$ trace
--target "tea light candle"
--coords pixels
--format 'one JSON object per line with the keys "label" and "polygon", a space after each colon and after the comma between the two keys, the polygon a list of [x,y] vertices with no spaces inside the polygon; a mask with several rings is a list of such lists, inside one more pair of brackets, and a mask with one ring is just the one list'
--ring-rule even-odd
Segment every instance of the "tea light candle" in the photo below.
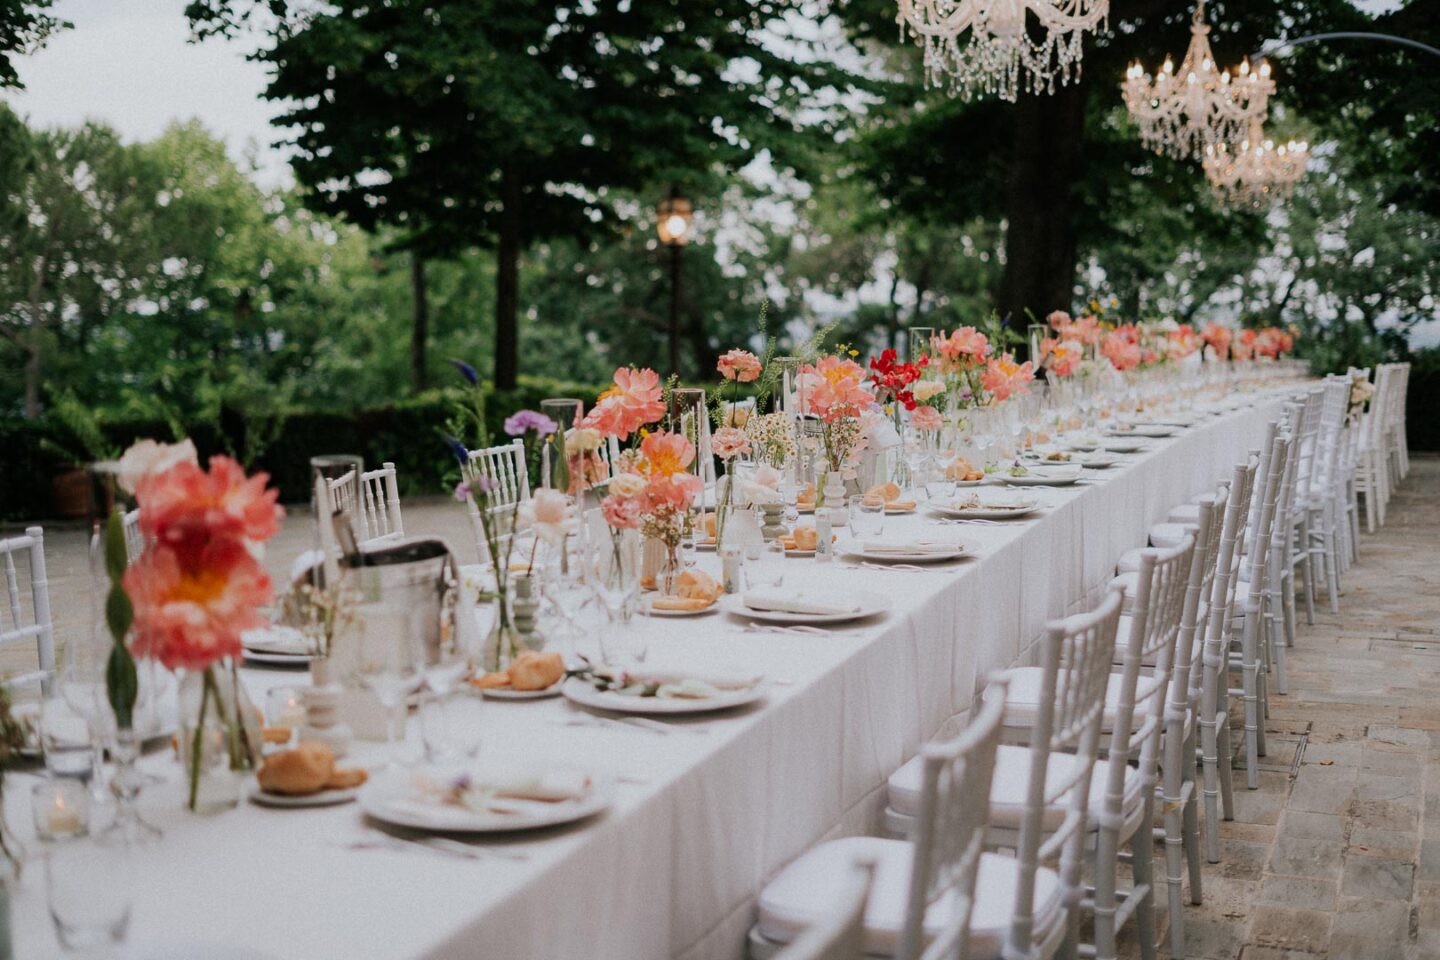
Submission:
{"label": "tea light candle", "polygon": [[37,836],[43,840],[67,839],[84,833],[88,830],[89,808],[89,797],[84,784],[77,780],[67,779],[52,779],[36,785],[32,788],[32,805]]}
{"label": "tea light candle", "polygon": [[269,693],[268,704],[271,724],[278,726],[299,727],[305,724],[307,716],[301,689],[293,687],[286,687],[273,690]]}

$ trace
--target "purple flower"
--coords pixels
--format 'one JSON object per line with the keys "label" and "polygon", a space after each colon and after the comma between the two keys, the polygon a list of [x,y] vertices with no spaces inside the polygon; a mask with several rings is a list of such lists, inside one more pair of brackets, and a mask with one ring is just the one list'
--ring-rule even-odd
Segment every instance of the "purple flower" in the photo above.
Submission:
{"label": "purple flower", "polygon": [[449,358],[449,361],[464,378],[473,386],[479,384],[479,374],[475,367],[457,358]]}
{"label": "purple flower", "polygon": [[505,420],[503,426],[505,433],[510,436],[520,436],[531,430],[543,436],[556,433],[559,427],[554,420],[542,413],[533,410],[525,409],[517,412]]}
{"label": "purple flower", "polygon": [[456,485],[454,492],[455,500],[462,502],[466,502],[470,498],[471,492],[471,488],[468,482],[462,481]]}
{"label": "purple flower", "polygon": [[445,440],[452,453],[463,467],[469,462],[469,452],[462,442],[457,438],[451,435],[445,434]]}

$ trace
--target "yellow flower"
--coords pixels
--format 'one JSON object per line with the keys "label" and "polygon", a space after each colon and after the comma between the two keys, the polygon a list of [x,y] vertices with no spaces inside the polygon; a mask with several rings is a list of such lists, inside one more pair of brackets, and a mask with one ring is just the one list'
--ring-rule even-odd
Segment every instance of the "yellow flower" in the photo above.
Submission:
{"label": "yellow flower", "polygon": [[848,355],[853,358],[859,356],[859,351],[855,349],[848,350]]}

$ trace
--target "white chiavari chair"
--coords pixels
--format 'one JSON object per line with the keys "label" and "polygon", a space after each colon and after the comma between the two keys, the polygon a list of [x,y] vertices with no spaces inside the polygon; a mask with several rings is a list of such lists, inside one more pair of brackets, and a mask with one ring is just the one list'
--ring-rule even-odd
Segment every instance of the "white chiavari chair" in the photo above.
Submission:
{"label": "white chiavari chair", "polygon": [[1324,579],[1329,608],[1332,613],[1338,613],[1339,578],[1342,565],[1342,555],[1348,548],[1345,543],[1348,520],[1345,516],[1345,485],[1341,476],[1341,454],[1344,443],[1345,416],[1350,390],[1350,380],[1344,376],[1327,377],[1323,390],[1324,398],[1321,410],[1317,457],[1309,487],[1298,492],[1308,519],[1306,526],[1307,538],[1303,546],[1309,555],[1311,572],[1307,576],[1307,623],[1313,624],[1313,605],[1308,587],[1311,575],[1317,582]]}
{"label": "white chiavari chair", "polygon": [[[474,487],[483,480],[488,489],[483,498],[492,518],[513,517],[513,508],[531,498],[525,448],[522,440],[517,439],[511,443],[469,451],[468,461],[462,466],[463,479]],[[481,527],[480,507],[476,505],[476,497],[472,496],[466,502],[482,563],[490,561],[488,546]],[[501,533],[500,542],[508,542],[514,531]]]}
{"label": "white chiavari chair", "polygon": [[1357,452],[1356,475],[1357,494],[1365,497],[1366,531],[1373,533],[1378,525],[1384,525],[1389,486],[1385,442],[1385,409],[1390,388],[1391,368],[1383,363],[1375,371],[1375,392],[1361,418]]}
{"label": "white chiavari chair", "polygon": [[139,528],[140,510],[136,508],[123,514],[122,521],[122,526],[127,556],[127,566],[135,563],[143,552],[145,545],[145,539]]}
{"label": "white chiavari chair", "polygon": [[395,464],[386,461],[379,469],[361,472],[352,470],[333,480],[328,481],[332,509],[344,512],[350,519],[355,531],[357,543],[361,546],[402,538],[404,534]]}
{"label": "white chiavari chair", "polygon": [[[990,791],[1003,718],[1003,695],[982,706],[966,729],[953,739],[928,744],[917,758],[922,770],[915,828],[911,840],[853,837],[822,843],[787,866],[759,895],[759,917],[748,938],[751,957],[772,958],[781,944],[798,941],[803,931],[837,913],[835,885],[847,866],[863,859],[874,863],[874,880],[863,923],[864,955],[916,960],[999,955],[1014,903],[999,890],[1013,896],[1018,887],[1041,885],[1055,914],[1059,908],[1059,878],[1032,862],[1028,874],[1020,860],[983,853]],[[985,909],[999,914],[998,926],[976,934],[975,925]]]}
{"label": "white chiavari chair", "polygon": [[[1266,612],[1269,596],[1267,582],[1271,567],[1269,557],[1281,491],[1294,442],[1290,434],[1277,432],[1267,461],[1262,464],[1266,469],[1264,482],[1252,501],[1253,525],[1249,525],[1251,547],[1241,568],[1238,590],[1245,600],[1235,614],[1240,623],[1231,627],[1230,668],[1241,672],[1242,684],[1239,689],[1231,688],[1229,692],[1242,698],[1244,710],[1244,729],[1247,787],[1258,790],[1258,758],[1265,754],[1263,716],[1267,709],[1267,691],[1264,672],[1265,648],[1270,642]],[[1239,651],[1232,649],[1238,639]]]}
{"label": "white chiavari chair", "polygon": [[[1113,732],[1120,708],[1121,683],[1110,675],[1121,603],[1120,590],[1110,590],[1096,611],[1048,624],[1039,666],[1005,670],[1006,688],[993,685],[983,694],[986,702],[1004,697],[1006,740],[997,751],[995,776],[990,793],[989,845],[1015,849],[1023,863],[1059,863],[1060,901],[1066,922],[1054,917],[1038,886],[1026,900],[1016,899],[1006,957],[1049,957],[1066,937],[1078,944],[1079,912],[1085,894],[1080,875],[1087,847],[1092,847],[1104,812],[1105,786],[1093,773],[1102,732]],[[913,759],[889,778],[886,825],[893,834],[913,832],[921,767]],[[997,939],[1004,931],[1005,903],[985,900],[983,871],[982,888],[972,931],[980,939]],[[1140,771],[1131,769],[1125,776],[1125,795],[1133,801],[1143,797]]]}
{"label": "white chiavari chair", "polygon": [[1385,402],[1383,426],[1383,445],[1391,491],[1409,472],[1408,447],[1405,436],[1405,407],[1409,367],[1408,363],[1387,364],[1391,371],[1388,395]]}
{"label": "white chiavari chair", "polygon": [[0,556],[3,560],[9,622],[0,618],[0,648],[33,640],[37,655],[37,669],[8,678],[7,685],[21,685],[39,680],[48,697],[55,668],[54,630],[48,590],[48,577],[44,553],[43,529],[39,526],[27,527],[24,535],[0,540]]}
{"label": "white chiavari chair", "polygon": [[1200,734],[1200,764],[1202,769],[1206,859],[1213,863],[1219,861],[1219,838],[1218,825],[1222,812],[1225,819],[1233,819],[1233,791],[1228,710],[1228,634],[1242,560],[1240,545],[1262,455],[1256,450],[1247,463],[1235,467],[1223,516],[1205,617],[1202,621],[1200,691],[1197,723]]}
{"label": "white chiavari chair", "polygon": [[848,881],[849,889],[841,892],[833,905],[834,913],[814,923],[775,956],[775,960],[863,960],[865,955],[864,942],[864,922],[874,871],[874,861],[862,860],[852,867]]}

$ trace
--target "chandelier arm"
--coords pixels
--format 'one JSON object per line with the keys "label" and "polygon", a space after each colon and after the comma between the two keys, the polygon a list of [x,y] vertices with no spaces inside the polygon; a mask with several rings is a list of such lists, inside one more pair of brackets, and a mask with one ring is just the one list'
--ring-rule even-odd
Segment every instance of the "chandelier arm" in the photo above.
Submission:
{"label": "chandelier arm", "polygon": [[1379,33],[1343,31],[1315,34],[1274,44],[1258,51],[1252,56],[1256,59],[1272,56],[1279,52],[1306,44],[1339,39],[1357,39],[1391,43],[1419,50],[1440,58],[1440,49],[1409,38],[1394,35]]}

